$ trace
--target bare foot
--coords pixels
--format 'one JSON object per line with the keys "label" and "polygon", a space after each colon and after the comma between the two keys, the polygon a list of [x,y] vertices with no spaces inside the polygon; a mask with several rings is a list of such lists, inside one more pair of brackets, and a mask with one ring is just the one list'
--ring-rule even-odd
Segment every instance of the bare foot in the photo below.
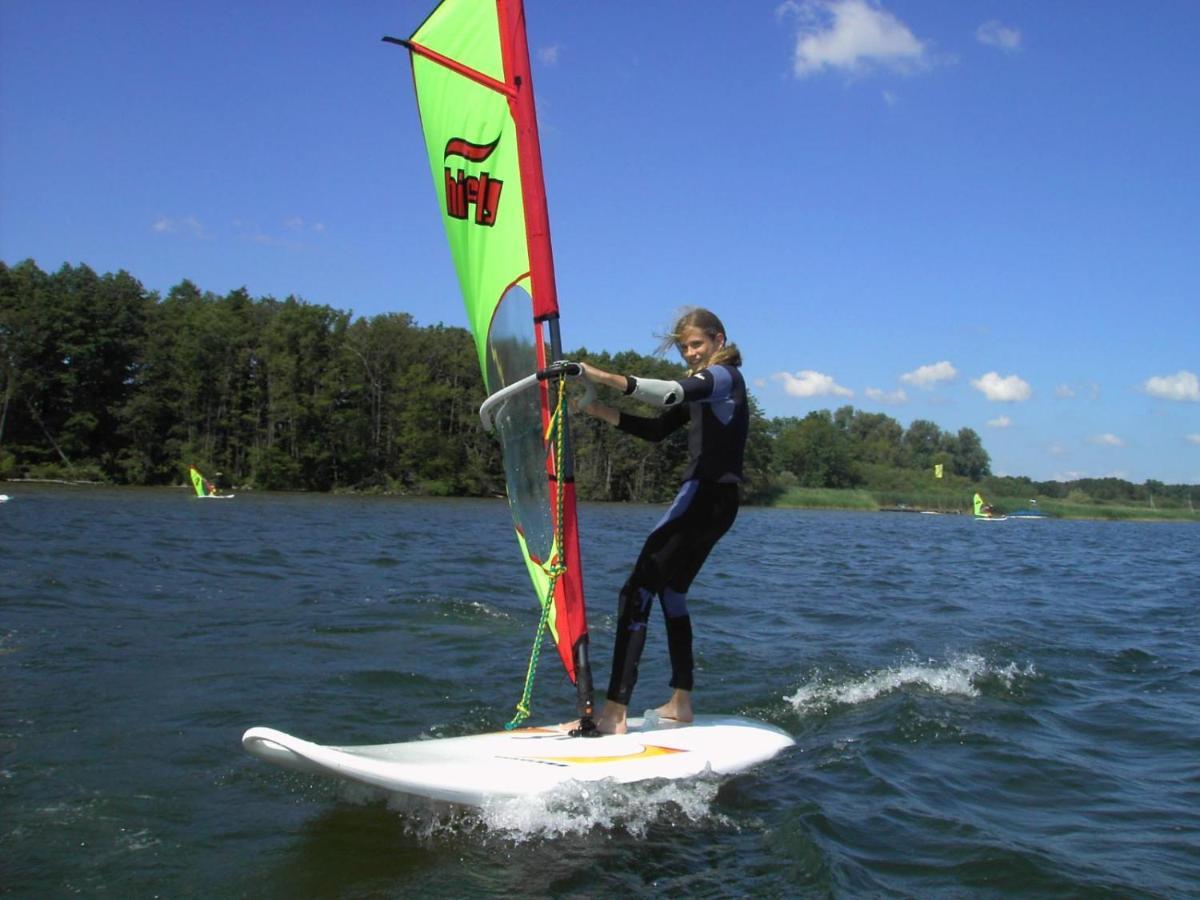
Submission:
{"label": "bare foot", "polygon": [[659,718],[689,723],[693,721],[693,710],[690,691],[676,689],[669,700],[655,710]]}
{"label": "bare foot", "polygon": [[[627,725],[626,721],[627,707],[621,704],[607,701],[594,720],[595,728],[599,733],[609,735],[627,733]],[[578,730],[580,726],[580,720],[577,719],[555,726],[557,730],[567,733]]]}
{"label": "bare foot", "polygon": [[627,706],[611,701],[606,701],[595,721],[597,730],[604,734],[625,734],[627,730],[626,718],[627,714]]}

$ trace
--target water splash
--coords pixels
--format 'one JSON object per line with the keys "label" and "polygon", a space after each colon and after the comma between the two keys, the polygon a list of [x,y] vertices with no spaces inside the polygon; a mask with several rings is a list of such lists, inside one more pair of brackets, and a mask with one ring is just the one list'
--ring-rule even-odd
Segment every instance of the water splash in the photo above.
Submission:
{"label": "water splash", "polygon": [[496,803],[483,810],[483,818],[490,830],[517,842],[533,839],[585,834],[595,829],[610,831],[621,829],[636,837],[644,837],[649,827],[658,822],[671,822],[693,825],[705,822],[727,823],[726,817],[714,811],[713,806],[720,784],[716,778],[698,778],[689,780],[624,785],[601,783],[565,786],[547,794]]}
{"label": "water splash", "polygon": [[473,835],[514,844],[585,835],[597,830],[609,833],[620,830],[639,839],[645,837],[649,829],[656,824],[695,826],[701,824],[728,826],[735,824],[713,808],[720,784],[718,777],[706,776],[679,781],[644,782],[626,785],[609,782],[568,783],[544,794],[492,801],[482,808],[457,807],[398,795],[389,798],[388,808],[403,815],[405,831],[423,840]]}
{"label": "water splash", "polygon": [[1023,667],[1014,662],[995,666],[978,654],[968,654],[941,661],[911,662],[877,671],[846,681],[822,681],[802,686],[793,694],[784,698],[799,713],[823,713],[835,706],[851,706],[868,702],[891,692],[908,688],[916,688],[950,696],[979,697],[982,685],[996,681],[1006,690],[1011,690],[1018,678],[1037,676],[1032,663]]}

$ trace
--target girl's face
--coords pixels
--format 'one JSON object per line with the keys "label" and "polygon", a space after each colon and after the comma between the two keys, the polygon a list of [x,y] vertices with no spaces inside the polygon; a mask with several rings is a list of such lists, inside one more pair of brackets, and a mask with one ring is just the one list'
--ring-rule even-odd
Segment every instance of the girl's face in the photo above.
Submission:
{"label": "girl's face", "polygon": [[688,327],[683,330],[678,343],[678,347],[682,357],[690,369],[696,370],[704,367],[712,356],[725,345],[725,335],[718,333],[714,339],[697,327]]}

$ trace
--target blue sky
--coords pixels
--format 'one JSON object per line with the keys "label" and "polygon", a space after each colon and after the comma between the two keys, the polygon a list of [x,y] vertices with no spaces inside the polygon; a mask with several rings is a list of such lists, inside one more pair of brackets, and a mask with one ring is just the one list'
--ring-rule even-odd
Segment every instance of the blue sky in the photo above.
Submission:
{"label": "blue sky", "polygon": [[[744,371],[769,417],[845,406],[979,432],[997,473],[1049,478],[1102,477],[1200,483],[1200,178],[1200,4],[1169,0],[1138,7],[1114,0],[1044,2],[809,0],[798,2],[526,2],[566,347],[648,352],[678,306],[697,303],[717,310],[746,357]],[[363,315],[408,311],[421,323],[465,324],[421,143],[405,53],[378,38],[412,33],[432,2],[246,3],[76,2],[0,3],[0,259],[10,264],[32,257],[44,271],[82,262],[102,273],[124,269],[161,294],[185,278],[221,295],[242,285],[255,297],[292,295]]]}

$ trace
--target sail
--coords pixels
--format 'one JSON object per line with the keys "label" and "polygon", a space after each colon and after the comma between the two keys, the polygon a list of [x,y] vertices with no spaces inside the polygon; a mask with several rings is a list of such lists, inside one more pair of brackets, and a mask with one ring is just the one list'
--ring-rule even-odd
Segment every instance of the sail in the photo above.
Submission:
{"label": "sail", "polygon": [[523,9],[520,0],[443,0],[408,41],[393,41],[408,47],[423,132],[440,209],[489,398],[511,388],[492,413],[503,453],[509,502],[519,546],[540,602],[547,608],[547,624],[567,674],[579,687],[581,715],[591,715],[591,678],[587,660],[587,630],[578,541],[575,495],[565,405],[557,402],[563,384],[530,378],[561,356],[555,283]]}
{"label": "sail", "polygon": [[202,497],[206,496],[206,492],[205,481],[201,473],[192,465],[189,473],[195,492],[198,497]]}

